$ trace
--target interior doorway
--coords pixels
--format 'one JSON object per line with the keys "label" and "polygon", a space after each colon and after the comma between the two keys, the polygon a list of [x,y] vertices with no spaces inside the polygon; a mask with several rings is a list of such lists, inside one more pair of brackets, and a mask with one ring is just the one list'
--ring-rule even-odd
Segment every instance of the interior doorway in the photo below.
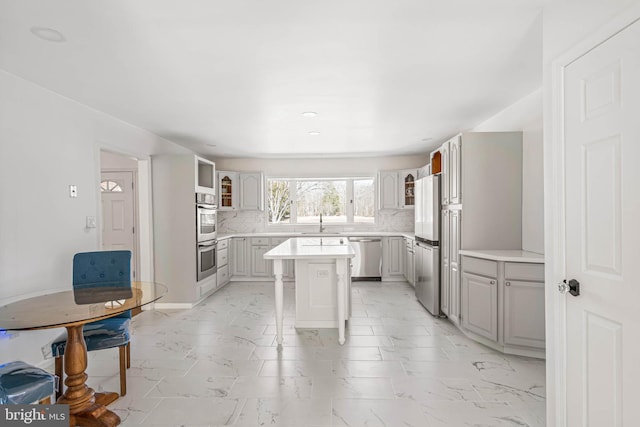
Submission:
{"label": "interior doorway", "polygon": [[[138,195],[138,160],[121,154],[101,150],[100,155],[101,174],[100,178],[101,228],[101,250],[130,250],[132,254],[132,281],[140,280],[140,253]],[[137,314],[142,310],[138,309],[133,315]]]}

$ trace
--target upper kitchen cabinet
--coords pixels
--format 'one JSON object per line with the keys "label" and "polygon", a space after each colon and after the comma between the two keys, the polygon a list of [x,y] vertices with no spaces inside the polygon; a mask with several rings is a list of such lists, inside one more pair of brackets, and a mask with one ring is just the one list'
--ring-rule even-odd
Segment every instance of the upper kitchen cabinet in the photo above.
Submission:
{"label": "upper kitchen cabinet", "polygon": [[416,168],[397,171],[382,171],[378,172],[379,209],[412,209],[415,205],[415,198],[414,187],[418,172]]}
{"label": "upper kitchen cabinet", "polygon": [[431,166],[432,174],[441,174],[441,201],[442,205],[462,204],[461,191],[461,182],[460,178],[461,172],[460,156],[461,140],[461,135],[457,135],[445,143],[437,150],[431,153]]}
{"label": "upper kitchen cabinet", "polygon": [[403,170],[399,172],[398,180],[399,186],[399,208],[406,209],[411,209],[415,207],[415,182],[417,178],[417,169],[412,169],[408,170]]}
{"label": "upper kitchen cabinet", "polygon": [[398,209],[398,171],[380,171],[378,174],[379,202],[379,209]]}
{"label": "upper kitchen cabinet", "polygon": [[215,163],[205,159],[195,156],[194,155],[195,167],[195,192],[211,194],[216,195],[216,180]]}
{"label": "upper kitchen cabinet", "polygon": [[218,171],[218,176],[219,210],[223,211],[228,210],[264,210],[263,195],[264,191],[263,184],[263,176],[261,172],[251,173],[225,171]]}
{"label": "upper kitchen cabinet", "polygon": [[449,141],[449,157],[448,180],[448,196],[449,204],[458,204],[462,203],[461,186],[461,135],[457,135]]}
{"label": "upper kitchen cabinet", "polygon": [[239,173],[239,187],[240,191],[239,196],[240,202],[238,207],[242,210],[264,210],[264,191],[263,174],[259,172],[256,173]]}
{"label": "upper kitchen cabinet", "polygon": [[237,172],[223,171],[218,171],[218,206],[219,210],[236,210],[238,207],[238,197],[239,189],[238,174]]}

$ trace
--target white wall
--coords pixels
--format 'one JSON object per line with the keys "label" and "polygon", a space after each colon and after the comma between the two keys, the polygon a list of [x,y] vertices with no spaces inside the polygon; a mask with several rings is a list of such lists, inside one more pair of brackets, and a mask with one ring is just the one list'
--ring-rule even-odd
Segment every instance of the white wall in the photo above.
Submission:
{"label": "white wall", "polygon": [[[97,229],[85,229],[85,216],[98,216],[99,204],[98,192],[100,147],[141,157],[163,152],[187,152],[183,148],[126,123],[51,92],[15,76],[0,70],[0,186],[0,304],[26,294],[41,293],[54,289],[71,289],[72,255],[77,252],[98,249]],[[42,363],[40,348],[50,338],[59,333],[60,329],[0,336],[0,362],[19,359],[32,363]],[[78,198],[69,198],[68,187],[71,183],[78,186]]]}
{"label": "white wall", "polygon": [[544,253],[544,242],[543,151],[542,87],[472,129],[478,132],[503,131],[523,131],[523,166],[522,211],[522,249],[538,253]]}
{"label": "white wall", "polygon": [[132,157],[120,154],[102,150],[100,152],[100,165],[102,170],[126,169],[131,170],[138,170],[138,160]]}

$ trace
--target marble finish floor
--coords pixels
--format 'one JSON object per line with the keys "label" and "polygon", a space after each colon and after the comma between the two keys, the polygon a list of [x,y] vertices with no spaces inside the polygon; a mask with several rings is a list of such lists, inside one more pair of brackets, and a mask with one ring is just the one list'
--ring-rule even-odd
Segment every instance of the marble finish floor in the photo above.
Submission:
{"label": "marble finish floor", "polygon": [[[243,427],[402,426],[545,426],[545,362],[536,359],[504,355],[468,339],[446,320],[433,319],[415,299],[412,288],[406,283],[359,282],[353,285],[353,312],[347,328],[347,340],[344,346],[337,344],[337,330],[296,330],[293,326],[295,311],[293,286],[285,288],[285,341],[280,351],[275,344],[274,292],[272,283],[237,282],[230,284],[191,310],[158,310],[144,312],[134,318],[132,324],[131,367],[128,371],[128,393],[110,406],[122,419],[122,425],[173,426],[217,426],[230,425]],[[89,353],[89,384],[97,391],[119,391],[117,349]]]}

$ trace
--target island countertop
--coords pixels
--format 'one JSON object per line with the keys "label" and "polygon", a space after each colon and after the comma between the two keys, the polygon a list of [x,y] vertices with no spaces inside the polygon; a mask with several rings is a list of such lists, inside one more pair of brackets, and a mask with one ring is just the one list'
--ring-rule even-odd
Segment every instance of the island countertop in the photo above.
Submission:
{"label": "island countertop", "polygon": [[355,253],[346,237],[307,237],[303,238],[292,238],[287,240],[264,254],[264,259],[324,259],[351,258],[355,257]]}

